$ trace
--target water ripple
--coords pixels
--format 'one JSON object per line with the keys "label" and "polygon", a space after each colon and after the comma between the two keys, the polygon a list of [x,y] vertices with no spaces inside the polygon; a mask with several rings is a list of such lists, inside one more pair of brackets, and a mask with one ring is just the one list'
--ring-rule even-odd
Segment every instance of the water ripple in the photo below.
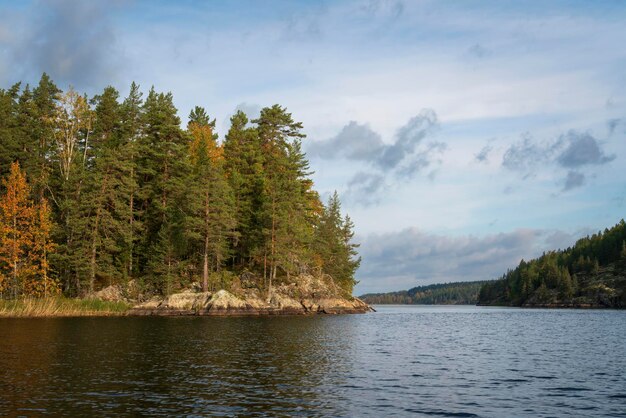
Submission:
{"label": "water ripple", "polygon": [[261,318],[130,318],[0,319],[0,415],[12,415],[289,416],[394,416],[413,415],[450,417],[555,416],[626,416],[626,344],[626,311],[563,311],[457,307],[380,307],[378,313],[352,316]]}

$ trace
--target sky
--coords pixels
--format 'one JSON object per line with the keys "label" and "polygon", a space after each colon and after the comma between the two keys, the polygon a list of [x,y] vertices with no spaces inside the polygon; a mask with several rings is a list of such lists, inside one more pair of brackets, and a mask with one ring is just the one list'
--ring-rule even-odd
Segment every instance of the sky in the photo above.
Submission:
{"label": "sky", "polygon": [[400,290],[431,283],[490,279],[547,250],[569,247],[579,238],[611,226],[626,216],[626,5],[619,1],[467,1],[459,2],[384,0],[312,1],[69,1],[65,0],[0,2],[0,86],[5,88],[18,81],[35,83],[45,70],[62,89],[70,85],[92,96],[111,84],[124,95],[134,80],[146,91],[153,85],[159,91],[170,91],[184,121],[193,105],[203,106],[216,120],[220,136],[227,132],[230,116],[239,108],[254,117],[262,107],[281,103],[304,125],[304,144],[318,189],[324,199],[337,189],[344,209],[353,219],[362,262],[355,294]]}

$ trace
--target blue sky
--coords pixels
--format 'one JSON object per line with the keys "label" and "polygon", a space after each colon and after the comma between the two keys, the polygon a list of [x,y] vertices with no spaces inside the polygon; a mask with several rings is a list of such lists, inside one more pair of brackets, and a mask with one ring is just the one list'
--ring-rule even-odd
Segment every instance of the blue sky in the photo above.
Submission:
{"label": "blue sky", "polygon": [[253,114],[265,105],[284,104],[305,127],[307,149],[318,188],[325,197],[334,189],[341,193],[344,209],[353,217],[363,259],[356,293],[396,290],[433,282],[494,278],[518,263],[545,250],[570,246],[577,238],[612,225],[625,216],[626,205],[626,5],[622,2],[534,2],[476,1],[452,2],[385,0],[325,1],[201,1],[167,2],[149,1],[75,2],[57,1],[0,2],[0,84],[5,87],[19,80],[35,82],[44,70],[63,88],[70,84],[92,95],[111,83],[125,94],[131,81],[172,92],[183,119],[194,105],[202,105],[217,119],[219,134],[226,132],[229,117],[237,108]]}

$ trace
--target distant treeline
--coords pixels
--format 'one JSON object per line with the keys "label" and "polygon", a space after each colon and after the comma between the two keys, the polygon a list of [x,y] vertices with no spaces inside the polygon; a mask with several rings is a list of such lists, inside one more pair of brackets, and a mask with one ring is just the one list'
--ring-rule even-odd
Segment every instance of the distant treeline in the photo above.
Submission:
{"label": "distant treeline", "polygon": [[475,281],[473,282],[457,282],[414,287],[406,291],[393,292],[387,293],[376,293],[366,294],[360,297],[369,304],[412,304],[445,305],[473,305],[477,303],[479,291],[489,281]]}
{"label": "distant treeline", "polygon": [[578,240],[573,247],[562,250],[548,252],[536,259],[520,262],[519,266],[503,275],[501,279],[485,284],[480,291],[479,303],[486,305],[539,306],[561,305],[568,306],[593,306],[626,307],[626,224],[623,220],[613,227]]}
{"label": "distant treeline", "polygon": [[70,88],[63,93],[45,73],[35,88],[19,83],[0,91],[0,243],[0,297],[45,296],[61,292],[68,296],[83,296],[105,286],[133,281],[147,292],[168,294],[199,281],[204,291],[226,288],[242,274],[254,277],[259,288],[271,293],[272,281],[291,283],[304,273],[329,276],[344,293],[351,293],[358,262],[351,218],[342,215],[337,193],[324,205],[314,187],[308,161],[302,149],[303,125],[279,104],[263,108],[255,120],[238,110],[231,118],[228,130],[219,140],[215,122],[202,107],[194,107],[184,128],[171,94],[150,89],[146,96],[134,82],[124,99],[113,86],[90,98]]}

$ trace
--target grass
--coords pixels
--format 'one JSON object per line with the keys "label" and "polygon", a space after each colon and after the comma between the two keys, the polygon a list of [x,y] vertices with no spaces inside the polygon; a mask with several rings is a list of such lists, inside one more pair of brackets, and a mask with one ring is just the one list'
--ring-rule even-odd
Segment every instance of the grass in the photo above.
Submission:
{"label": "grass", "polygon": [[33,298],[29,298],[10,300],[0,300],[0,317],[60,317],[83,316],[117,316],[124,315],[131,305],[124,302],[111,302],[94,299],[76,299],[60,297],[52,297],[39,299]]}

